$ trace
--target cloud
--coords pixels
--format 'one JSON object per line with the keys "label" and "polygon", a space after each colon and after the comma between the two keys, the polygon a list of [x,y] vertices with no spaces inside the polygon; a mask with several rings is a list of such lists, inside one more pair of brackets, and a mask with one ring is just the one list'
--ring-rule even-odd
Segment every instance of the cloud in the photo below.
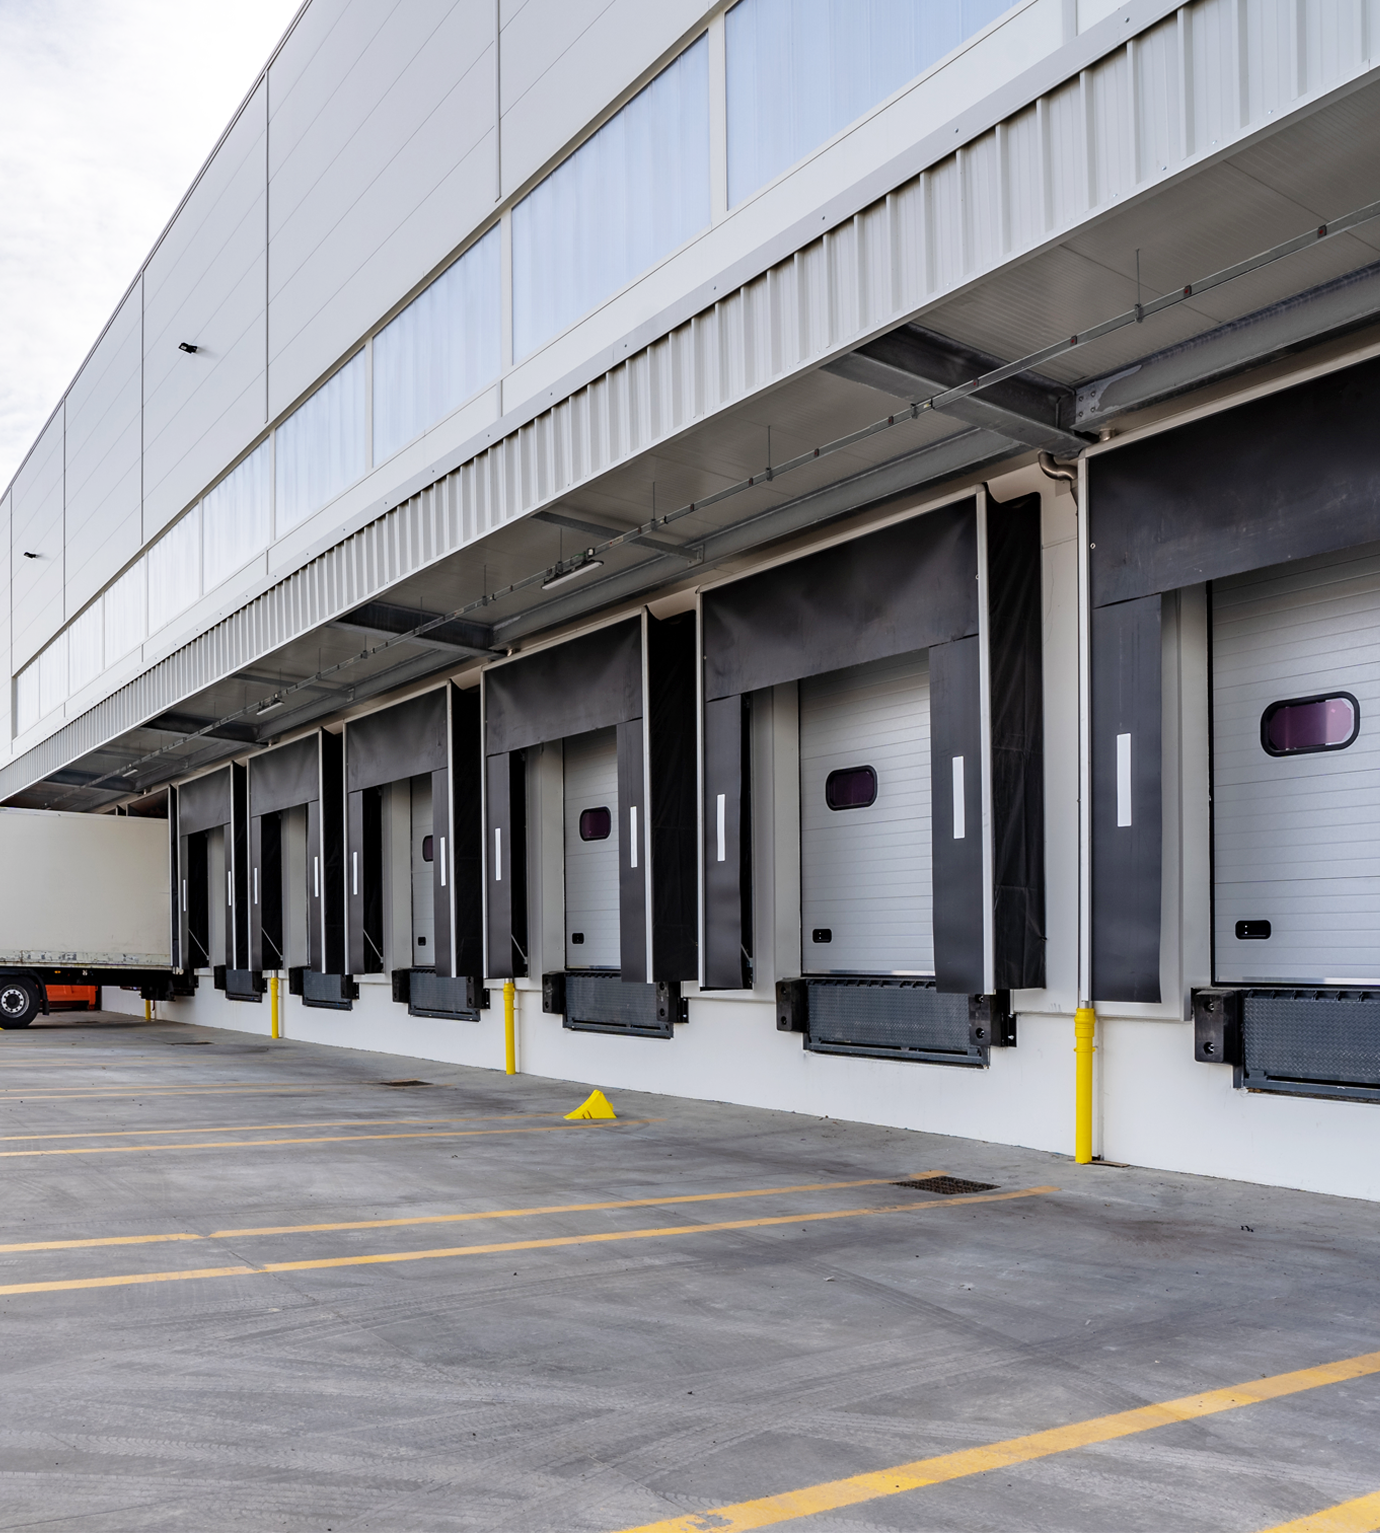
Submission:
{"label": "cloud", "polygon": [[297,9],[301,0],[0,0],[0,475],[0,489],[9,481]]}

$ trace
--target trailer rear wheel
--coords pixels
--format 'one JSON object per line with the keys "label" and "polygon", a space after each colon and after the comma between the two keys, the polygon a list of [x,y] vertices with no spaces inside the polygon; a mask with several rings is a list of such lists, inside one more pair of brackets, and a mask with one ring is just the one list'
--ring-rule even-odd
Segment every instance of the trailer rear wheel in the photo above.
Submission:
{"label": "trailer rear wheel", "polygon": [[0,1029],[14,1029],[27,1027],[41,1011],[41,1000],[36,986],[28,979],[16,976],[0,979]]}

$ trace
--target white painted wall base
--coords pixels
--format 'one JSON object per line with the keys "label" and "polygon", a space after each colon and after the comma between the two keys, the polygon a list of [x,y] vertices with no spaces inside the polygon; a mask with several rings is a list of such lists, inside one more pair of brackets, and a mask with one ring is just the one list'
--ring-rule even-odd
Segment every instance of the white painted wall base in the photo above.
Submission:
{"label": "white painted wall base", "polygon": [[[690,1021],[669,1041],[572,1032],[541,1011],[540,989],[523,981],[519,993],[519,1069],[526,1074],[596,1086],[719,1101],[1070,1153],[1074,1133],[1072,1017],[1022,1014],[1017,1050],[993,1050],[990,1069],[971,1069],[810,1054],[797,1036],[776,1031],[774,1007],[756,999],[690,998]],[[1114,1019],[1099,1022],[1097,1087],[1102,1153],[1110,1161],[1380,1201],[1380,1108],[1371,1105],[1272,1096],[1233,1090],[1231,1069],[1194,1063],[1191,1023]],[[476,1023],[409,1017],[384,984],[365,980],[353,1012],[313,1010],[284,995],[280,1029],[287,1038],[497,1070],[504,1068],[502,1002]],[[195,998],[159,1005],[159,1017],[268,1036],[269,1005],[231,1002],[204,982]],[[139,996],[107,988],[106,1009],[143,1015]]]}

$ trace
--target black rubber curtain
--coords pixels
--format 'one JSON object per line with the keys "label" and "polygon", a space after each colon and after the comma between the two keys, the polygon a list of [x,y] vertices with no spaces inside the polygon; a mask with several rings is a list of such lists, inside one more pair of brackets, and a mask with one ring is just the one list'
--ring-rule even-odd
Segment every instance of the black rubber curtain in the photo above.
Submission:
{"label": "black rubber curtain", "polygon": [[1094,457],[1089,464],[1092,728],[1092,983],[1095,1000],[1156,1001],[1160,1000],[1161,784],[1160,598],[1166,592],[1247,571],[1380,540],[1380,443],[1375,426],[1380,399],[1380,361],[1373,360],[1292,387]]}

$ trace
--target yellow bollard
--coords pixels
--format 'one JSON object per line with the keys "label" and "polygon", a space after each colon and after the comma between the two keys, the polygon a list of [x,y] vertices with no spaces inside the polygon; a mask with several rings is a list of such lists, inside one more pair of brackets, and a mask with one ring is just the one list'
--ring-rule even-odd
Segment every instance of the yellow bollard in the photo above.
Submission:
{"label": "yellow bollard", "polygon": [[145,1009],[145,1021],[152,1021],[152,1003],[149,999],[145,999],[144,1005]]}
{"label": "yellow bollard", "polygon": [[1075,1045],[1076,1063],[1075,1162],[1081,1164],[1087,1164],[1092,1162],[1093,1114],[1093,1066],[1095,1022],[1095,1010],[1090,1006],[1078,1007],[1075,1013]]}
{"label": "yellow bollard", "polygon": [[274,1041],[280,1038],[279,1018],[279,978],[275,975],[269,979],[271,1030],[271,1037]]}
{"label": "yellow bollard", "polygon": [[515,995],[515,983],[511,980],[506,980],[504,984],[505,1050],[505,1070],[508,1075],[516,1075]]}

